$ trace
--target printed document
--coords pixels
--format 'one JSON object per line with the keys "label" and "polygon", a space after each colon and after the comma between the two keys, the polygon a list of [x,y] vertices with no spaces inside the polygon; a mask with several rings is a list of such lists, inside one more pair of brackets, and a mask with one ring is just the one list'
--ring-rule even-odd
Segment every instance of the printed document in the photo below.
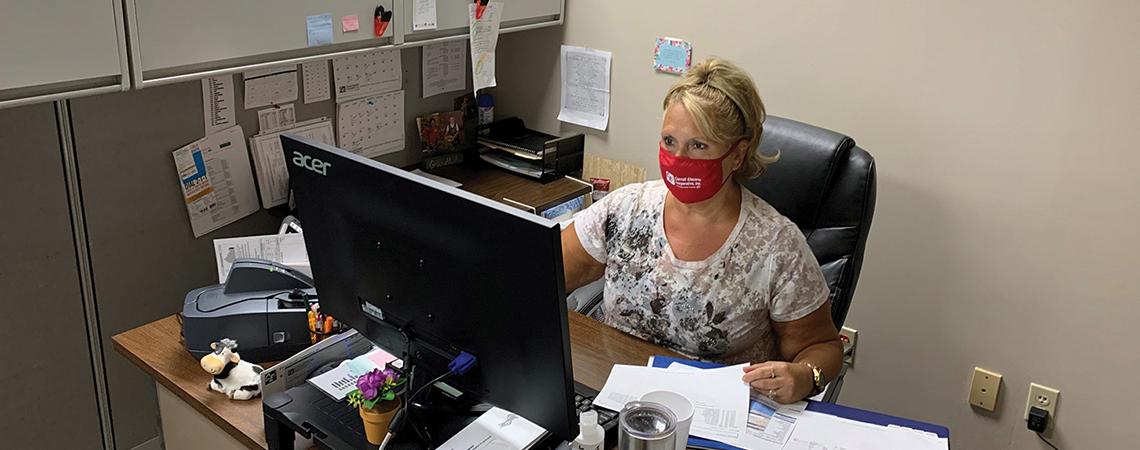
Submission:
{"label": "printed document", "polygon": [[360,155],[370,158],[397,151],[403,150],[405,145],[404,94],[403,90],[354,100],[338,104],[337,117],[337,141],[340,147]]}
{"label": "printed document", "polygon": [[195,237],[199,237],[254,213],[259,207],[243,131],[240,126],[234,126],[216,134],[212,134],[174,151],[173,156],[188,212],[192,230]]}
{"label": "printed document", "polygon": [[371,52],[343,56],[333,59],[333,73],[337,103],[354,99],[397,90],[401,88],[402,82],[402,66],[400,50],[396,49],[385,49]]}
{"label": "printed document", "polygon": [[744,364],[697,371],[677,371],[659,368],[636,366],[614,365],[605,385],[593,404],[619,412],[629,401],[637,400],[645,393],[657,390],[669,390],[683,395],[693,402],[695,409],[691,430],[691,435],[719,441],[733,445],[746,441],[745,432],[749,403],[749,386],[741,380]]}
{"label": "printed document", "polygon": [[206,135],[213,134],[236,124],[236,106],[234,102],[234,84],[232,75],[225,75],[220,77],[213,77],[202,79],[203,110]]}
{"label": "printed document", "polygon": [[296,66],[283,66],[274,68],[256,70],[244,72],[243,76],[244,82],[244,108],[249,109],[266,106],[283,104],[296,101],[298,97],[297,72]]}
{"label": "printed document", "polygon": [[[732,445],[744,448],[755,449],[777,449],[782,448],[794,428],[798,414],[806,408],[806,402],[799,402],[788,405],[782,405],[750,389],[749,393],[750,399],[749,403],[747,423],[744,435]],[[704,370],[677,362],[673,362],[667,369],[673,371],[692,372]]]}
{"label": "printed document", "polygon": [[412,27],[413,31],[432,30],[437,29],[437,4],[436,0],[414,0],[413,5],[413,20]]}
{"label": "printed document", "polygon": [[563,45],[561,49],[561,105],[558,120],[605,131],[608,125],[610,106],[610,77],[612,56],[610,52]]}
{"label": "printed document", "polygon": [[219,239],[214,240],[215,256],[219,279],[219,283],[224,284],[228,277],[229,272],[236,259],[253,258],[267,260],[287,265],[297,269],[311,276],[309,261],[302,233],[270,235]]}
{"label": "printed document", "polygon": [[289,196],[289,184],[288,171],[280,136],[286,133],[292,133],[308,139],[330,145],[335,145],[335,138],[331,120],[323,118],[303,122],[292,128],[266,134],[262,134],[255,136],[250,139],[251,152],[257,177],[260,198],[264,208],[269,208],[287,203]]}
{"label": "printed document", "polygon": [[273,107],[264,109],[257,112],[259,124],[259,133],[266,133],[275,131],[289,127],[295,124],[296,120],[295,112],[295,108],[293,104],[285,104],[287,105]]}
{"label": "printed document", "polygon": [[373,346],[372,350],[366,354],[342,362],[334,369],[312,378],[308,382],[336,400],[341,401],[351,392],[356,389],[355,381],[358,377],[375,369],[383,369],[388,362],[394,361],[398,358],[377,347]]}
{"label": "printed document", "polygon": [[784,448],[788,450],[949,450],[948,440],[925,432],[899,427],[890,427],[854,421],[839,417],[808,411],[804,411],[800,416],[795,430]]}
{"label": "printed document", "polygon": [[476,20],[476,7],[475,3],[469,3],[469,19],[471,55],[474,90],[476,93],[481,89],[496,86],[495,73],[495,53],[504,3],[500,2],[489,2],[481,19]]}
{"label": "printed document", "polygon": [[446,43],[425,45],[422,49],[422,97],[426,98],[446,92],[458,91],[463,90],[466,84],[466,60],[467,44],[462,41],[451,41]]}
{"label": "printed document", "polygon": [[304,95],[304,103],[307,104],[331,99],[331,92],[329,74],[328,61],[318,61],[303,63],[302,68]]}
{"label": "printed document", "polygon": [[509,450],[525,449],[534,445],[542,436],[546,434],[546,430],[518,415],[497,407],[493,407],[437,448],[441,450]]}

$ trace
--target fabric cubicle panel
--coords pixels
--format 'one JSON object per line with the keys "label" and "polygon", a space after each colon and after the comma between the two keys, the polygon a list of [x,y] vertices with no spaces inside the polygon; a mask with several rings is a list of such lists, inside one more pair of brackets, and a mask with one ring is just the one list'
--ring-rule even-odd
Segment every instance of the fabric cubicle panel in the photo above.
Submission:
{"label": "fabric cubicle panel", "polygon": [[20,349],[7,362],[8,367],[0,373],[0,415],[4,422],[3,448],[52,448],[101,449],[101,434],[71,222],[54,106],[51,102],[18,108],[0,110],[0,134],[3,138],[0,156],[0,203],[3,216],[0,227],[0,290],[3,294],[4,326],[0,327],[0,340],[13,350]]}

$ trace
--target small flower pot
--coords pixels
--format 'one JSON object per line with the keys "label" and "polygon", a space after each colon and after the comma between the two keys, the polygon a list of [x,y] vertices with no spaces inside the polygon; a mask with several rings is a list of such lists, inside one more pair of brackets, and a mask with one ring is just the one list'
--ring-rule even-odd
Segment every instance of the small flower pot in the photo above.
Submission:
{"label": "small flower pot", "polygon": [[378,403],[371,409],[367,409],[362,406],[358,409],[363,422],[366,436],[368,442],[374,445],[380,445],[389,429],[389,425],[395,414],[398,410],[401,404],[400,399],[397,397],[396,399]]}

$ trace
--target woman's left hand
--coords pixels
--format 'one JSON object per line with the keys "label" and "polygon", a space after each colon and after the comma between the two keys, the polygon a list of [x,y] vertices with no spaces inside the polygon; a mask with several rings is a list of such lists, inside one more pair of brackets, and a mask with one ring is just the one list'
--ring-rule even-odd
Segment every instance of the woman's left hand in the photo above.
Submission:
{"label": "woman's left hand", "polygon": [[749,384],[752,389],[780,403],[786,404],[802,400],[811,392],[814,386],[813,375],[811,368],[803,364],[778,361],[769,361],[763,363],[753,364],[744,368],[743,381]]}

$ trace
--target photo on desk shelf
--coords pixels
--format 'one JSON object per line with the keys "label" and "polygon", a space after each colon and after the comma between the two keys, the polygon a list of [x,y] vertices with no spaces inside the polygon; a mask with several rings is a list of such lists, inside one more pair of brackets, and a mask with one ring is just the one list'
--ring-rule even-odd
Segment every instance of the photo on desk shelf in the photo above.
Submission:
{"label": "photo on desk shelf", "polygon": [[465,140],[464,135],[464,124],[462,112],[456,111],[437,113],[426,116],[421,116],[416,119],[422,151],[426,154],[431,155],[453,152],[461,149]]}

